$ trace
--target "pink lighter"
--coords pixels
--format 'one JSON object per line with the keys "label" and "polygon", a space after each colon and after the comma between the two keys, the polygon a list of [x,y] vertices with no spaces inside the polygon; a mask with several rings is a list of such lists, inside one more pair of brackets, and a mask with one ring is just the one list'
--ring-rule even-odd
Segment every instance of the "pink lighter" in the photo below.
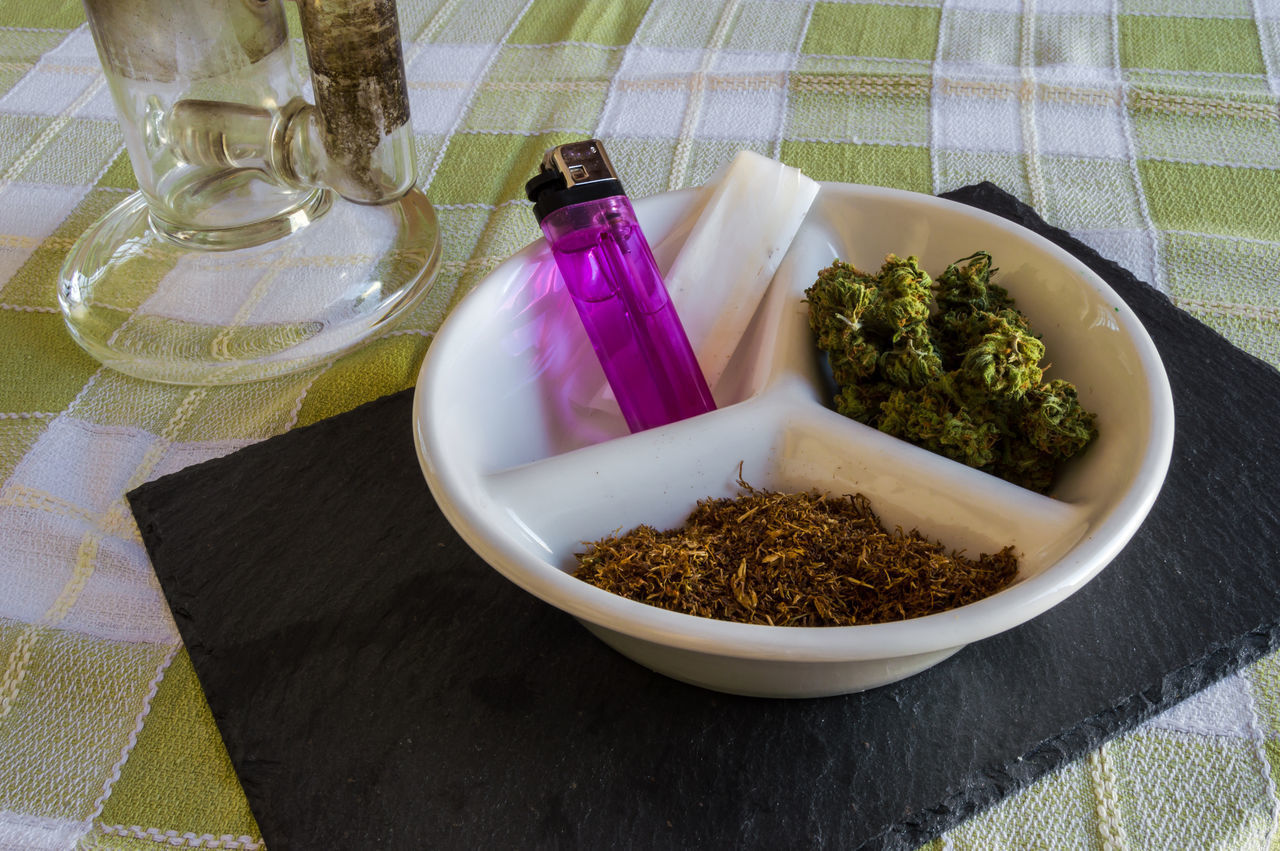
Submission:
{"label": "pink lighter", "polygon": [[545,154],[538,174],[527,182],[526,191],[564,281],[629,428],[635,432],[714,410],[715,404],[630,203],[599,139],[556,146]]}

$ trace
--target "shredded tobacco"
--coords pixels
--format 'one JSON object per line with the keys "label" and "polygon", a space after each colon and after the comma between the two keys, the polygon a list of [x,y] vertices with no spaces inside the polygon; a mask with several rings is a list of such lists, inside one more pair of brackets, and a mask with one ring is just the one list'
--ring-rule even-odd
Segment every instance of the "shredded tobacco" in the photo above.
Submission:
{"label": "shredded tobacco", "polygon": [[837,259],[806,292],[810,322],[818,347],[827,354],[838,389],[833,405],[839,412],[872,427],[1037,492],[1047,493],[1061,464],[1084,449],[1097,436],[1096,417],[1079,403],[1076,388],[1062,379],[1045,379],[1045,348],[1005,289],[992,282],[992,256],[983,250],[949,265],[934,283],[915,258],[889,254],[879,272],[871,275]]}
{"label": "shredded tobacco", "polygon": [[739,497],[701,500],[681,528],[661,532],[643,524],[627,533],[590,543],[588,551],[578,554],[576,577],[615,594],[677,612],[728,621],[779,626],[838,626],[898,621],[948,610],[984,598],[1011,583],[1018,569],[1012,546],[973,561],[921,536],[918,532],[886,531],[862,494],[833,497],[816,493],[780,493],[755,488],[740,480]]}

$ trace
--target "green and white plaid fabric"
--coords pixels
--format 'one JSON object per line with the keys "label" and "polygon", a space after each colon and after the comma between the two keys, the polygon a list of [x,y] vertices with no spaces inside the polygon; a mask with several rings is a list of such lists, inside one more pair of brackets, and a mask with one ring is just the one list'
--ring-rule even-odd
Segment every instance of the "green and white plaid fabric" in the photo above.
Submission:
{"label": "green and white plaid fabric", "polygon": [[[872,0],[857,3],[748,0],[488,0],[402,0],[401,17],[422,185],[438,207],[446,242],[443,272],[433,291],[397,329],[333,364],[269,382],[211,390],[152,385],[101,369],[69,340],[55,302],[55,275],[73,239],[135,186],[109,94],[78,0],[0,0],[0,849],[261,848],[262,842],[156,583],[122,494],[141,482],[409,386],[432,335],[452,305],[504,258],[538,235],[520,189],[546,147],[590,135],[603,137],[635,197],[698,183],[743,147],[782,159],[817,179],[879,184],[933,193],[981,180],[993,180],[1160,289],[1240,346],[1280,366],[1280,3],[1275,0]],[[1280,755],[1280,660],[1272,656],[1017,795],[932,844],[937,848],[1270,848],[1276,841]]]}

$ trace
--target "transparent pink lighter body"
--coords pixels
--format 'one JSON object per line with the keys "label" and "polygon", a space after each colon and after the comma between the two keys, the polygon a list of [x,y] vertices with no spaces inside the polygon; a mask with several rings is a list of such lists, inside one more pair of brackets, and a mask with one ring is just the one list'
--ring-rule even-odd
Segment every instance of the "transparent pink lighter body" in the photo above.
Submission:
{"label": "transparent pink lighter body", "polygon": [[540,223],[568,290],[629,428],[635,432],[714,410],[712,396],[627,197],[620,195],[565,206],[547,215]]}

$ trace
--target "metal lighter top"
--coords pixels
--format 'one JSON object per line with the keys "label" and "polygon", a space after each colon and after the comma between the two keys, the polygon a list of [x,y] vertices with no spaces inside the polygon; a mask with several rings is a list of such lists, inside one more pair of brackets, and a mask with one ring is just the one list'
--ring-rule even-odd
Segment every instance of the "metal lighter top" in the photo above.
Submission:
{"label": "metal lighter top", "polygon": [[527,182],[525,188],[527,197],[534,202],[534,213],[540,223],[551,213],[566,205],[626,194],[601,141],[594,139],[584,141],[561,145],[547,151],[541,163],[539,173]]}
{"label": "metal lighter top", "polygon": [[555,147],[545,154],[538,174],[528,181],[525,189],[566,286],[615,397],[631,431],[639,431],[715,409],[714,402],[638,222],[601,142],[594,139]]}

